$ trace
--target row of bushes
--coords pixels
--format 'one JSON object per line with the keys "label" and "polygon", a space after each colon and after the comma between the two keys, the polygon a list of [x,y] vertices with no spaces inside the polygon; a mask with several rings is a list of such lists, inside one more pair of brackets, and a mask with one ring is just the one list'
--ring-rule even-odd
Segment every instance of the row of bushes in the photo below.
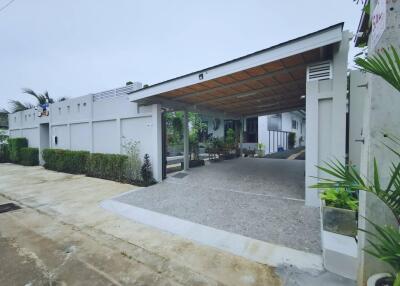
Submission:
{"label": "row of bushes", "polygon": [[9,162],[17,164],[21,164],[27,166],[34,166],[39,165],[39,150],[36,148],[32,148],[28,147],[28,142],[26,138],[8,138],[8,144],[0,144],[0,163],[5,163]]}
{"label": "row of bushes", "polygon": [[74,174],[85,174],[88,176],[110,180],[126,183],[131,183],[137,185],[142,185],[147,186],[154,183],[151,167],[148,155],[145,159],[141,172],[142,180],[133,180],[131,176],[127,173],[128,156],[124,155],[112,154],[92,153],[85,151],[76,151],[57,149],[45,149],[43,152],[44,167],[47,169],[62,172]]}

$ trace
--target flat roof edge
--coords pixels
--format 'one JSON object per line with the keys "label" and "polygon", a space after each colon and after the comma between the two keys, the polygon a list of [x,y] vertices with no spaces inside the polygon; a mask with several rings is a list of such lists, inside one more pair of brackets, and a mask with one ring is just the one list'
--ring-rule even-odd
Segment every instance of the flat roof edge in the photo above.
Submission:
{"label": "flat roof edge", "polygon": [[[335,43],[342,40],[342,36],[344,23],[342,22],[314,32],[270,47],[229,61],[216,65],[167,80],[130,93],[130,100],[135,101],[159,94],[165,92],[179,88],[209,80],[232,73],[239,71],[242,69],[249,68],[276,60],[313,49]],[[198,74],[203,74],[203,80],[199,79]],[[312,40],[309,44],[305,42]]]}

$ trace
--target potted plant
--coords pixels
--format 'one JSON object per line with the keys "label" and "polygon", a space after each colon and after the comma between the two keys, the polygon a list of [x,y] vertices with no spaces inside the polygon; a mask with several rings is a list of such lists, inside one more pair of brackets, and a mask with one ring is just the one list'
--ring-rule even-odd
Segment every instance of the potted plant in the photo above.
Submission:
{"label": "potted plant", "polygon": [[265,145],[261,143],[257,143],[257,155],[260,159],[261,158],[265,156]]}
{"label": "potted plant", "polygon": [[323,230],[351,237],[355,237],[357,233],[357,217],[358,201],[354,193],[343,188],[332,189],[325,189],[321,194],[322,206],[322,216]]}

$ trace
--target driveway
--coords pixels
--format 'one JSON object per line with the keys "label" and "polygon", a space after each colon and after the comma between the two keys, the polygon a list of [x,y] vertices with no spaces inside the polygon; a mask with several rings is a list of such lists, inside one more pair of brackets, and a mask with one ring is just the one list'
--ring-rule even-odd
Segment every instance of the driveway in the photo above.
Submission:
{"label": "driveway", "polygon": [[319,255],[321,251],[319,209],[306,207],[304,203],[304,161],[256,158],[240,158],[211,164],[204,167],[193,168],[186,172],[177,173],[185,177],[181,178],[172,175],[162,183],[127,194],[116,199],[117,201],[189,221],[263,241]]}

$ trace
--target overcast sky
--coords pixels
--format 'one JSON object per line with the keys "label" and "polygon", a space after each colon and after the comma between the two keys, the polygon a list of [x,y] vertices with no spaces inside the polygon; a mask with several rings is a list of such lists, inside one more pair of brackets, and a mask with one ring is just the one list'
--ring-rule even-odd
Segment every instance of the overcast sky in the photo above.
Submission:
{"label": "overcast sky", "polygon": [[[74,97],[122,86],[129,80],[151,84],[223,62],[315,31],[340,22],[345,22],[345,29],[355,32],[361,12],[361,7],[354,4],[352,0],[291,0],[285,1],[259,0],[204,0],[200,1],[178,0],[159,1],[143,0],[87,0],[83,1],[63,0],[15,0],[10,6],[0,12],[0,107],[7,107],[9,99],[28,101],[29,96],[21,94],[21,88],[28,87],[38,92],[48,90],[52,97]],[[0,7],[6,4],[10,0],[0,0]]]}

